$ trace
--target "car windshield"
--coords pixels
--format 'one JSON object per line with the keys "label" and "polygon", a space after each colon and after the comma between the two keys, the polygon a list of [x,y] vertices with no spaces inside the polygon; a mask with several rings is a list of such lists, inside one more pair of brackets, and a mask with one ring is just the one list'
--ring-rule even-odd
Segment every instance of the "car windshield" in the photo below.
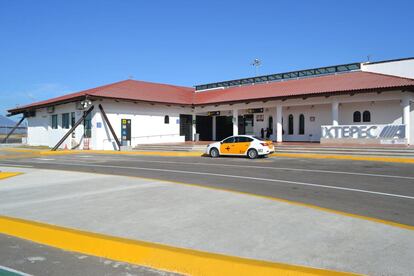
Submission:
{"label": "car windshield", "polygon": [[258,140],[263,141],[264,141],[264,139],[256,136],[254,136],[252,137]]}

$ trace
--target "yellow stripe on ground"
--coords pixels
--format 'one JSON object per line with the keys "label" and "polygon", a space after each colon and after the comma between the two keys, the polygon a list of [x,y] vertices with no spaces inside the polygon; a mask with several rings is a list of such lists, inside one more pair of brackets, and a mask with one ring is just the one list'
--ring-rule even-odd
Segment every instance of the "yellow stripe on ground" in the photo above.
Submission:
{"label": "yellow stripe on ground", "polygon": [[316,154],[310,154],[290,153],[274,153],[269,156],[274,156],[298,158],[324,159],[350,160],[359,161],[368,161],[381,162],[404,163],[414,163],[414,158],[391,157],[368,156],[346,155],[338,155]]}
{"label": "yellow stripe on ground", "polygon": [[[102,150],[59,150],[55,151],[36,149],[9,148],[5,151],[16,152],[23,152],[47,156],[54,155],[83,154],[87,153],[90,154],[127,155],[150,156],[179,157],[198,157],[203,155],[203,152],[185,152],[163,151],[124,151]],[[405,163],[414,164],[414,158],[392,157],[373,156],[353,155],[316,154],[287,153],[279,153],[275,152],[268,156],[275,157],[303,158],[310,159],[331,159],[342,160],[365,161],[380,162]],[[1,159],[12,158],[20,158],[24,156],[5,156]]]}
{"label": "yellow stripe on ground", "polygon": [[[279,157],[301,158],[314,159],[330,159],[343,160],[366,161],[382,162],[403,163],[409,163],[414,164],[414,158],[386,157],[363,156],[349,155],[338,155],[316,154],[307,154],[285,153],[274,153],[269,156]],[[39,153],[42,155],[60,155],[69,154],[88,153],[103,154],[126,155],[156,156],[177,157],[198,157],[203,155],[205,153],[199,152],[180,152],[158,151],[118,151],[96,150],[90,150],[86,151],[78,150],[64,150],[60,151],[43,151]]]}
{"label": "yellow stripe on ground", "polygon": [[22,174],[21,172],[0,172],[0,180],[8,178]]}
{"label": "yellow stripe on ground", "polygon": [[287,275],[291,276],[298,275],[358,275],[356,274],[276,263],[242,258],[173,247],[154,243],[132,240],[77,230],[9,217],[0,216],[0,232],[5,234],[62,249],[134,264],[151,267],[157,269],[180,273],[188,275],[201,275],[205,276],[212,275],[216,276],[223,275],[229,276],[256,275]]}
{"label": "yellow stripe on ground", "polygon": [[40,152],[40,155],[47,155],[45,156],[54,155],[77,154],[93,154],[124,155],[159,156],[182,157],[199,157],[204,153],[198,152],[181,152],[159,151],[121,151],[99,150],[61,150],[59,151],[44,151]]}

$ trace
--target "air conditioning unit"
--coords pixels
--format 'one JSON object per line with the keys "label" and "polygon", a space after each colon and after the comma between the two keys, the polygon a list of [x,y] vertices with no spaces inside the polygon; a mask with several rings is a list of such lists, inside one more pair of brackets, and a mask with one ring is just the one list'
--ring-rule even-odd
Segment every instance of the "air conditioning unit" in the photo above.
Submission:
{"label": "air conditioning unit", "polygon": [[54,113],[55,109],[55,107],[54,106],[50,106],[48,107],[47,108],[47,113]]}

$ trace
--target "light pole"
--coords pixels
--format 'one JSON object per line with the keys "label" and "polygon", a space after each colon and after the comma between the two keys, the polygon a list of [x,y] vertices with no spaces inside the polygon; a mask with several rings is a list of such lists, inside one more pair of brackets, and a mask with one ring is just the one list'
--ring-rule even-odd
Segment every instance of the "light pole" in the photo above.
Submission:
{"label": "light pole", "polygon": [[256,76],[258,76],[258,72],[259,68],[260,67],[262,62],[258,58],[254,59],[252,63],[250,64],[255,67],[255,72]]}

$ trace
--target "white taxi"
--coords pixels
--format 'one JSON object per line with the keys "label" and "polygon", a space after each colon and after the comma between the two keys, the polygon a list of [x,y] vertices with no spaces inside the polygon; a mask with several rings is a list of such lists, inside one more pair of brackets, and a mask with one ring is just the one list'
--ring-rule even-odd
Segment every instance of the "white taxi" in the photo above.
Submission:
{"label": "white taxi", "polygon": [[241,156],[246,156],[252,159],[256,158],[259,156],[266,156],[269,154],[274,152],[274,147],[273,142],[268,140],[264,140],[258,137],[249,135],[238,135],[228,137],[221,141],[213,143],[208,145],[206,149],[206,153],[213,158],[219,157],[220,155]]}

